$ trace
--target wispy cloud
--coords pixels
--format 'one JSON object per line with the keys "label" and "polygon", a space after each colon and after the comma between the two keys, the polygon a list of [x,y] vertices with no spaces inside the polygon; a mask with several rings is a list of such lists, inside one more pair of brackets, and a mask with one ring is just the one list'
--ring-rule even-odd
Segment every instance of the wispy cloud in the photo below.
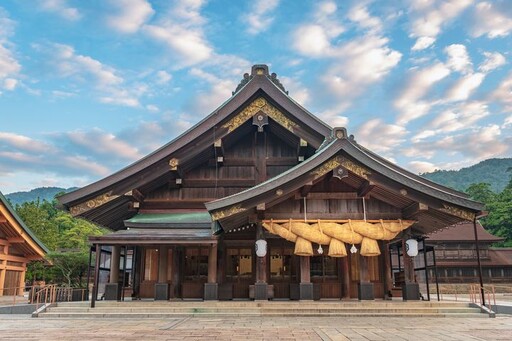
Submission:
{"label": "wispy cloud", "polygon": [[500,83],[496,89],[491,93],[491,98],[498,101],[502,104],[506,111],[512,111],[512,72],[510,72]]}
{"label": "wispy cloud", "polygon": [[405,137],[407,133],[406,129],[404,127],[393,124],[388,124],[377,118],[367,121],[357,128],[355,136],[356,136],[358,142],[369,149],[378,153],[388,153],[393,149],[405,141]]}
{"label": "wispy cloud", "polygon": [[114,8],[116,13],[111,15],[107,16],[107,24],[118,32],[125,33],[136,33],[151,17],[155,13],[150,3],[145,0],[109,0],[109,4]]}
{"label": "wispy cloud", "polygon": [[485,35],[491,39],[508,36],[512,31],[512,8],[510,5],[509,1],[497,1],[495,2],[479,2],[475,7],[471,33],[475,37],[479,37]]}
{"label": "wispy cloud", "polygon": [[155,23],[144,25],[142,29],[146,34],[152,38],[165,44],[173,52],[178,63],[177,67],[188,67],[206,61],[212,56],[214,49],[208,41],[205,35],[203,26],[206,20],[201,16],[200,11],[204,1],[188,0],[178,4],[170,10],[168,15]]}
{"label": "wispy cloud", "polygon": [[247,22],[247,32],[254,35],[265,31],[269,29],[274,19],[272,15],[272,11],[279,5],[280,0],[257,0],[252,3],[251,9],[248,12],[248,14],[244,16],[244,21]]}
{"label": "wispy cloud", "polygon": [[140,107],[139,97],[144,93],[146,88],[140,85],[127,85],[120,71],[91,57],[77,53],[72,46],[61,44],[50,44],[52,45],[42,47],[43,52],[48,55],[54,67],[58,72],[58,76],[74,80],[79,83],[85,83],[92,84],[97,98],[102,103],[133,107]]}
{"label": "wispy cloud", "polygon": [[411,50],[422,50],[428,48],[436,41],[437,37],[442,31],[443,27],[447,25],[452,20],[462,13],[472,2],[472,0],[442,0],[420,1],[416,1],[410,0],[410,37],[417,39]]}
{"label": "wispy cloud", "polygon": [[485,52],[483,53],[486,58],[484,62],[479,66],[479,70],[485,73],[492,71],[506,64],[506,60],[504,56],[500,53],[496,52],[490,53],[492,52]]}
{"label": "wispy cloud", "polygon": [[17,78],[21,70],[21,66],[13,51],[13,46],[9,39],[9,38],[14,32],[15,22],[9,18],[7,13],[0,6],[0,89],[8,90],[10,91],[15,89],[18,82]]}
{"label": "wispy cloud", "polygon": [[40,5],[42,10],[55,13],[65,19],[70,21],[74,21],[79,20],[82,16],[78,9],[74,7],[69,6],[66,0],[39,0]]}

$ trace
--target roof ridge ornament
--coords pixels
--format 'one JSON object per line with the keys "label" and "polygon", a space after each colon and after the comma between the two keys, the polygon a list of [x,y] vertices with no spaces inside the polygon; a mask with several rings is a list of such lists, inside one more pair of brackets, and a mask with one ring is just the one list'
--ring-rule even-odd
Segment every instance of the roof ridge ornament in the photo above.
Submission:
{"label": "roof ridge ornament", "polygon": [[269,74],[269,67],[265,64],[254,64],[251,70],[251,74],[245,72],[242,79],[236,88],[232,93],[233,96],[238,92],[251,80],[255,77],[259,77],[261,76],[266,77],[276,85],[281,90],[288,95],[288,91],[284,87],[277,77],[276,73]]}

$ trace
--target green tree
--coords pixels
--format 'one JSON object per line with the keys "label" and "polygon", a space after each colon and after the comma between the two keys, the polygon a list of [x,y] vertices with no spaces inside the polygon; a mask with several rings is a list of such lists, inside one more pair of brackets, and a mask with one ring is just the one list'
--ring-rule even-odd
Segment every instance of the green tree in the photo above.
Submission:
{"label": "green tree", "polygon": [[87,270],[88,264],[88,252],[51,252],[48,256],[53,265],[52,267],[53,273],[53,282],[64,284],[70,287],[80,287],[83,285],[82,280]]}
{"label": "green tree", "polygon": [[46,201],[41,202],[38,200],[30,202],[26,202],[21,205],[17,205],[16,208],[17,213],[25,223],[35,234],[50,250],[54,250],[58,244],[59,238],[58,228],[53,221],[53,217],[56,211],[52,204],[51,204]]}

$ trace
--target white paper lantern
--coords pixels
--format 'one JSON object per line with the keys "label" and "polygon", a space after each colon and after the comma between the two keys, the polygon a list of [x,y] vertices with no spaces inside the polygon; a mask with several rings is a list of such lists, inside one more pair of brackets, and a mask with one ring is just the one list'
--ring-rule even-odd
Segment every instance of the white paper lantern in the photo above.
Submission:
{"label": "white paper lantern", "polygon": [[266,240],[260,239],[256,241],[255,246],[256,255],[259,257],[265,257],[267,253],[267,244]]}
{"label": "white paper lantern", "polygon": [[418,244],[417,240],[413,239],[408,239],[405,244],[406,248],[407,255],[411,257],[414,257],[418,255]]}

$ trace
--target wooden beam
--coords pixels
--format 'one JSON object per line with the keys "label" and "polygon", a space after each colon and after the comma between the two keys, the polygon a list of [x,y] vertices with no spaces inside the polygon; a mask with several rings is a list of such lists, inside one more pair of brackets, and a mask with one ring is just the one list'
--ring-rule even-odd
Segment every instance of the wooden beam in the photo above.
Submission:
{"label": "wooden beam", "polygon": [[187,178],[189,179],[182,179],[182,183],[183,187],[195,188],[199,188],[203,187],[205,188],[226,187],[251,187],[256,185],[255,179],[221,179],[217,180],[213,179],[193,179]]}
{"label": "wooden beam", "polygon": [[261,220],[265,218],[265,211],[266,207],[265,203],[260,203],[262,204],[258,204],[256,208],[257,212],[258,219],[260,219]]}
{"label": "wooden beam", "polygon": [[144,201],[144,195],[137,189],[133,189],[131,190],[125,194],[125,196],[132,197],[135,201],[140,202]]}
{"label": "wooden beam", "polygon": [[[30,259],[26,257],[12,255],[6,254],[1,254],[0,252],[0,260],[12,261],[13,262],[26,263],[30,261]],[[41,257],[37,258],[40,259],[41,259]]]}
{"label": "wooden beam", "polygon": [[22,237],[8,237],[7,240],[10,244],[15,244],[24,243],[27,241]]}
{"label": "wooden beam", "polygon": [[219,139],[214,142],[215,155],[218,157],[223,157],[224,155],[224,151],[222,141],[223,140]]}
{"label": "wooden beam", "polygon": [[364,197],[372,191],[375,186],[376,185],[372,182],[367,180],[365,181],[364,181],[362,185],[358,188],[357,193],[358,197]]}
{"label": "wooden beam", "polygon": [[205,209],[204,203],[208,201],[215,200],[213,199],[207,199],[205,200],[178,200],[146,201],[142,203],[140,209],[143,210],[152,210],[173,209]]}
{"label": "wooden beam", "polygon": [[300,193],[302,197],[307,197],[308,195],[308,194],[313,186],[313,182],[312,181],[307,183],[301,188]]}
{"label": "wooden beam", "polygon": [[[356,199],[358,198],[357,193],[353,192],[309,192],[306,197],[308,199],[316,199],[320,200],[335,199],[344,200]],[[297,193],[295,196],[295,200],[297,200],[302,199],[302,198],[301,194]]]}
{"label": "wooden beam", "polygon": [[408,219],[417,215],[420,213],[428,211],[428,205],[421,203],[417,202],[408,206],[402,210],[402,216],[407,219]]}
{"label": "wooden beam", "polygon": [[7,220],[4,216],[0,215],[0,223],[6,223],[7,221]]}

